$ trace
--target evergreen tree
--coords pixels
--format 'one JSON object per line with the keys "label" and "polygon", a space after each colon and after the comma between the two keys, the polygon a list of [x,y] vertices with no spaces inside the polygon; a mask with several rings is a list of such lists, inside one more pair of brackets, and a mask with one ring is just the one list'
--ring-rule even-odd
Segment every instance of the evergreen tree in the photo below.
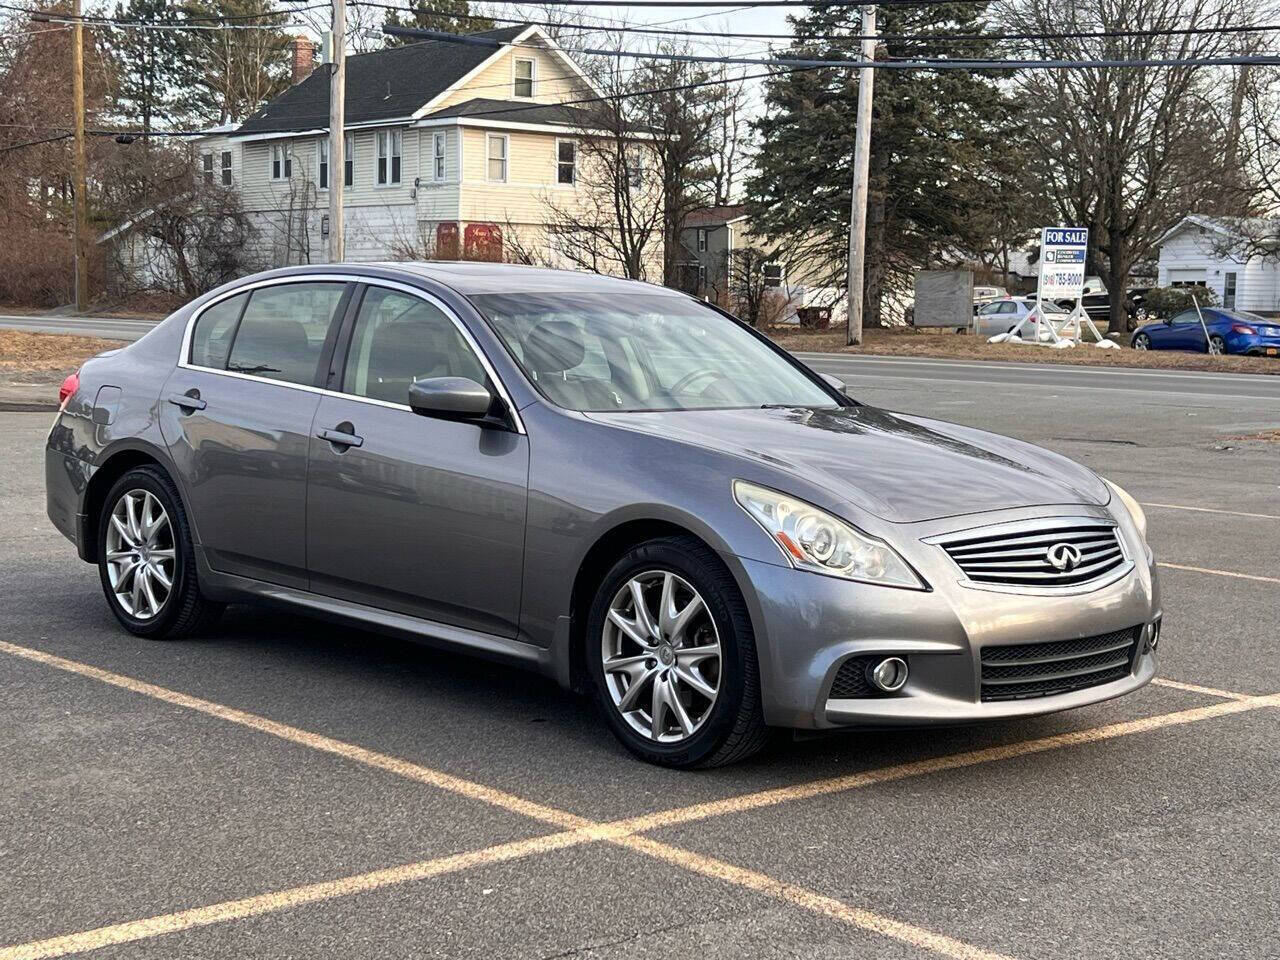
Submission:
{"label": "evergreen tree", "polygon": [[[189,41],[199,64],[194,84],[194,109],[205,123],[241,122],[291,83],[290,38],[283,28],[289,16],[276,10],[273,0],[188,0],[184,8],[188,16],[209,23],[211,18],[229,17],[238,29],[201,30]],[[250,24],[269,29],[243,29]]]}
{"label": "evergreen tree", "polygon": [[[114,60],[113,106],[123,124],[150,132],[154,125],[180,125],[190,112],[188,99],[183,93],[194,81],[196,70],[188,34],[180,30],[146,30],[123,26],[110,29],[108,41]],[[181,20],[178,8],[165,0],[121,0],[115,7],[114,18],[160,24],[177,24]]]}
{"label": "evergreen tree", "polygon": [[[471,8],[468,0],[411,0],[405,12],[389,11],[384,22],[385,26],[414,28],[464,34],[494,29],[494,22],[486,18],[470,16]],[[387,36],[386,45],[392,46],[415,42],[414,38]]]}
{"label": "evergreen tree", "polygon": [[[987,185],[997,151],[1017,151],[1026,138],[1010,128],[1012,107],[995,74],[923,70],[877,70],[874,89],[864,293],[864,323],[871,327],[880,323],[882,294],[889,288],[906,289],[914,269],[989,246],[987,227],[973,212],[992,201]],[[831,69],[785,73],[767,83],[765,108],[755,126],[760,139],[756,174],[746,185],[755,228],[799,255],[829,262],[829,284],[844,288],[858,81],[856,69]],[[891,38],[881,45],[878,59],[926,58],[985,59],[996,53],[987,40],[959,43],[944,37],[984,33],[983,5],[964,2],[884,6],[878,11],[881,33]],[[797,37],[791,51],[798,57],[859,60],[859,41],[836,44],[805,41],[805,37],[861,34],[859,9],[818,6],[804,17],[792,19]]]}

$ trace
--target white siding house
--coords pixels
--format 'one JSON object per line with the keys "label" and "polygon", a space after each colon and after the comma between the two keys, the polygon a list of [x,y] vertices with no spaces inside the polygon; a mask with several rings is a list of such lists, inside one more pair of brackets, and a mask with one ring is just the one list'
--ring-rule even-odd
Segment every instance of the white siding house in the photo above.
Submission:
{"label": "white siding house", "polygon": [[1200,285],[1212,290],[1222,305],[1266,315],[1280,315],[1280,265],[1275,258],[1264,259],[1239,250],[1232,254],[1233,242],[1241,237],[1240,227],[1227,220],[1193,215],[1185,218],[1162,238],[1159,246],[1158,285],[1163,287]]}

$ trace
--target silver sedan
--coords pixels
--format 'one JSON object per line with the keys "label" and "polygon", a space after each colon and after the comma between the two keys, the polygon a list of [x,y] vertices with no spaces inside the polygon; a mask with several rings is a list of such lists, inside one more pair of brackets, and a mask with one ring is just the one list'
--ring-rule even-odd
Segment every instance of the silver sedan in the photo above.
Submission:
{"label": "silver sedan", "polygon": [[180,309],[138,342],[91,360],[66,382],[46,451],[47,514],[99,574],[107,605],[126,632],[159,641],[213,630],[226,603],[272,603],[535,670],[595,699],[605,723],[628,749],[648,761],[681,768],[741,760],[764,744],[770,729],[952,724],[1053,712],[1128,694],[1154,677],[1161,607],[1143,511],[1129,495],[1080,464],[1013,438],[862,404],[745,325],[682,293],[636,282],[506,265],[401,263],[297,267],[237,280]]}
{"label": "silver sedan", "polygon": [[[980,309],[974,319],[974,336],[986,338],[1009,332],[1035,311],[1036,305],[1034,298],[1020,298],[1006,297],[989,303]],[[1069,313],[1055,303],[1044,303],[1044,316],[1046,321],[1054,323],[1056,329],[1061,327],[1069,317]]]}

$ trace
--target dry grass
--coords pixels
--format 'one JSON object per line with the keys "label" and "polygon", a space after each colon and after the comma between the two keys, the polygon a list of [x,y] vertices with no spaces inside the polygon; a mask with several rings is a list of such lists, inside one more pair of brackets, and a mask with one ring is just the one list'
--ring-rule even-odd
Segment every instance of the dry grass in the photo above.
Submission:
{"label": "dry grass", "polygon": [[96,338],[0,329],[0,371],[15,372],[69,373],[75,371],[84,360],[100,352],[124,346],[121,341]]}
{"label": "dry grass", "polygon": [[846,347],[844,331],[804,331],[774,328],[766,332],[778,343],[790,351],[944,358],[1158,369],[1172,369],[1236,373],[1280,374],[1280,358],[1223,356],[1171,351],[1137,351],[1127,348],[1116,350],[1100,349],[1090,345],[1058,350],[1031,345],[990,344],[983,338],[947,331],[924,331],[907,328],[866,330],[862,346]]}

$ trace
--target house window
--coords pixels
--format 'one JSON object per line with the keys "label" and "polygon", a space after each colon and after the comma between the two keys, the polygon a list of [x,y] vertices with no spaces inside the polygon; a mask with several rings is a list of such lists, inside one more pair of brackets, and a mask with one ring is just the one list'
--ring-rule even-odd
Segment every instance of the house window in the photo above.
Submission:
{"label": "house window", "polygon": [[487,134],[487,179],[492,182],[506,182],[508,171],[508,139],[507,135]]}
{"label": "house window", "polygon": [[782,264],[774,262],[763,264],[762,269],[763,282],[765,287],[778,287],[782,286],[784,273]]}
{"label": "house window", "polygon": [[203,152],[201,155],[201,174],[202,178],[205,183],[212,183],[214,176],[213,156],[211,152]]}
{"label": "house window", "polygon": [[233,181],[232,174],[232,151],[228,150],[223,150],[220,157],[221,169],[221,183],[225,186],[231,186]]}
{"label": "house window", "polygon": [[697,228],[697,252],[705,252],[707,249],[707,230],[704,228]]}
{"label": "house window", "polygon": [[399,184],[401,179],[401,156],[402,134],[401,130],[379,131],[376,136],[376,183],[380,185]]}
{"label": "house window", "polygon": [[514,63],[514,96],[518,98],[532,98],[534,94],[535,70],[535,61],[531,59],[515,58]]}
{"label": "house window", "polygon": [[271,146],[270,155],[270,178],[277,181],[290,179],[292,174],[291,165],[291,150],[288,144],[277,143]]}
{"label": "house window", "polygon": [[318,160],[317,164],[318,174],[318,189],[325,190],[329,188],[330,144],[328,138],[322,138],[317,142],[318,152]]}
{"label": "house window", "polygon": [[631,147],[626,152],[627,180],[630,188],[637,190],[642,186],[644,179],[644,160],[643,151],[638,147]]}
{"label": "house window", "polygon": [[444,181],[446,177],[446,134],[441,132],[433,134],[433,179],[438,182]]}
{"label": "house window", "polygon": [[707,278],[707,268],[705,264],[699,264],[697,270],[698,282],[698,290],[700,291],[706,288]]}
{"label": "house window", "polygon": [[557,183],[563,185],[573,185],[576,181],[576,142],[569,140],[557,140]]}
{"label": "house window", "polygon": [[1230,309],[1234,309],[1236,305],[1237,285],[1237,272],[1226,272],[1224,278],[1223,307]]}
{"label": "house window", "polygon": [[344,135],[344,186],[349,187],[353,186],[355,159],[355,141],[353,135]]}

